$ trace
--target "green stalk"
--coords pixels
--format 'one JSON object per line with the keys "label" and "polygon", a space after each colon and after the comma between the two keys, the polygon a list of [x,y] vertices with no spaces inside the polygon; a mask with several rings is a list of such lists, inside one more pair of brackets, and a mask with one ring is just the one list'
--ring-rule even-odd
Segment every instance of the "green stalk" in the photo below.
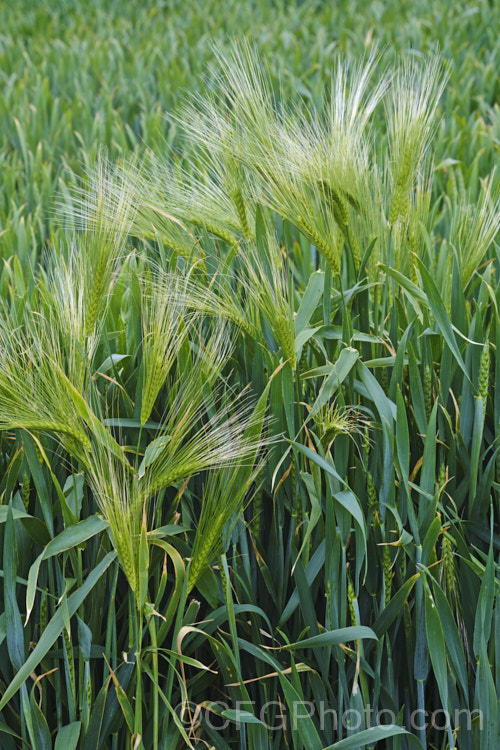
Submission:
{"label": "green stalk", "polygon": [[[232,598],[230,577],[225,553],[222,553],[219,560],[220,572],[222,580],[222,586],[227,609],[229,626],[230,630],[234,656],[238,671],[238,675],[241,675],[241,666],[240,653]],[[241,734],[240,741],[241,750],[245,750],[246,746],[246,728],[243,722],[240,730]]]}
{"label": "green stalk", "polygon": [[144,425],[141,423],[139,430],[137,443],[136,450],[135,466],[136,470],[137,470],[139,463],[139,456],[141,440],[142,436],[143,428]]}
{"label": "green stalk", "polygon": [[135,701],[134,724],[134,733],[141,736],[141,742],[140,747],[143,748],[142,717],[142,669],[141,656],[142,634],[142,614],[139,610],[133,593],[129,594],[133,597],[135,653],[136,663],[136,690]]}
{"label": "green stalk", "polygon": [[[177,646],[177,636],[183,622],[184,612],[188,594],[189,566],[188,565],[184,579],[182,591],[177,609],[177,613],[172,636],[172,643],[171,650],[175,653]],[[167,673],[166,688],[164,692],[167,700],[171,703],[171,699],[175,670],[175,657],[171,657],[170,668]],[[168,736],[168,730],[170,715],[168,712],[164,724],[164,736]]]}
{"label": "green stalk", "polygon": [[471,460],[469,482],[469,513],[472,518],[477,492],[477,483],[480,458],[481,444],[483,435],[485,412],[485,404],[484,399],[480,396],[474,396],[474,414],[473,431],[471,447]]}
{"label": "green stalk", "polygon": [[[58,727],[61,727],[63,722],[62,715],[62,708],[63,702],[61,696],[62,696],[61,685],[61,670],[58,668],[54,674],[56,699],[56,711]],[[57,563],[56,559],[54,557],[52,561],[53,564],[49,565],[49,591],[56,592],[54,576],[54,569]],[[51,616],[53,616],[55,612],[55,606],[54,601],[51,596],[52,607],[51,605]]]}
{"label": "green stalk", "polygon": [[158,660],[157,641],[156,626],[153,614],[148,619],[148,627],[151,640],[153,667],[153,674],[155,682],[153,690],[153,750],[158,750],[159,709],[159,699],[157,686],[159,683],[159,671]]}
{"label": "green stalk", "polygon": [[[416,637],[414,663],[414,676],[417,683],[417,700],[418,718],[419,726],[422,726],[422,719],[425,715],[425,702],[424,687],[428,671],[428,655],[425,622],[425,614],[423,597],[424,595],[423,584],[420,576],[415,585],[415,627]],[[419,738],[425,750],[427,749],[425,728],[417,729]],[[422,554],[422,546],[416,546],[416,560],[417,570],[421,562]]]}
{"label": "green stalk", "polygon": [[116,635],[114,631],[116,624],[115,600],[117,583],[119,570],[119,566],[116,564],[111,585],[111,596],[109,601],[108,614],[106,626],[106,631],[105,650],[106,658],[112,669],[116,670],[117,666],[116,651]]}

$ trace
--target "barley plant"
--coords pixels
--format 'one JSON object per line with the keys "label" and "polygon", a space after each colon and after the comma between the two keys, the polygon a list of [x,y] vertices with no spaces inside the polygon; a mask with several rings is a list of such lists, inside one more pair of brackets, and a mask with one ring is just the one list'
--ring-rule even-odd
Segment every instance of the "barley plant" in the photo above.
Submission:
{"label": "barley plant", "polygon": [[50,13],[25,0],[5,20],[0,42],[1,73],[0,200],[0,746],[6,750],[167,750],[191,748],[258,750],[346,750],[350,748],[496,750],[500,745],[500,596],[498,562],[500,539],[499,190],[498,7],[483,0],[459,12],[439,1],[412,10],[400,3],[277,4],[229,2],[224,14],[214,2],[131,5],[118,14],[114,3],[56,3]]}

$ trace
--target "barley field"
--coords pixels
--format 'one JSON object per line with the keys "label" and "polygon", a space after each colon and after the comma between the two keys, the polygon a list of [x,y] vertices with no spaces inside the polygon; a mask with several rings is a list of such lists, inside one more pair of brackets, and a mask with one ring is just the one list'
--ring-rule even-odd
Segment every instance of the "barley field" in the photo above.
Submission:
{"label": "barley field", "polygon": [[500,6],[493,0],[451,5],[443,0],[361,2],[200,0],[129,3],[112,0],[20,1],[0,4],[0,742],[1,750],[359,750],[498,750],[500,746],[500,245]]}

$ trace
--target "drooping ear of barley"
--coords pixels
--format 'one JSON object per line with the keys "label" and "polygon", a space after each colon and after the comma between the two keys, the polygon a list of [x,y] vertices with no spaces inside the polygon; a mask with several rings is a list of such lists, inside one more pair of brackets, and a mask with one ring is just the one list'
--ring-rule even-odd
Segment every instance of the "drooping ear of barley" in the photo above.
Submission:
{"label": "drooping ear of barley", "polygon": [[241,189],[237,187],[232,191],[233,198],[237,211],[243,233],[246,239],[250,239],[252,235],[252,231],[249,224],[248,219],[247,210]]}
{"label": "drooping ear of barley", "polygon": [[452,204],[452,208],[450,232],[450,244],[457,249],[464,283],[468,284],[494,240],[500,228],[500,196],[494,171],[482,184],[480,193],[477,201],[473,201],[470,195],[465,194]]}
{"label": "drooping ear of barley", "polygon": [[184,296],[180,288],[180,280],[163,274],[159,276],[152,284],[144,281],[142,287],[142,318],[143,340],[142,344],[143,366],[142,397],[140,419],[142,426],[148,420],[158,395],[175,363],[179,352],[188,334],[190,322],[184,304]]}
{"label": "drooping ear of barley", "polygon": [[213,414],[208,418],[204,398],[203,382],[209,378],[210,373],[199,369],[188,387],[180,390],[168,416],[160,435],[168,438],[145,469],[146,482],[142,493],[145,498],[185,477],[206,470],[238,465],[256,455],[257,447],[261,445],[261,428],[257,434],[252,433],[252,426],[259,424],[260,414],[256,414],[248,400],[236,397],[224,404],[210,403]]}
{"label": "drooping ear of barley", "polygon": [[257,479],[260,467],[258,466],[253,470],[247,473],[247,477],[241,482],[241,472],[237,467],[215,472],[209,476],[206,482],[202,499],[201,513],[193,546],[190,570],[189,588],[194,587],[201,574],[224,550],[226,542],[240,515],[245,503],[251,499],[248,495],[250,489]]}
{"label": "drooping ear of barley", "polygon": [[[210,164],[220,173],[218,163],[237,164],[250,175],[254,202],[266,204],[297,227],[324,256],[335,274],[339,273],[342,245],[345,241],[357,267],[360,260],[359,242],[351,221],[351,214],[369,211],[373,193],[372,176],[376,171],[368,149],[370,119],[378,103],[388,89],[389,77],[383,73],[376,84],[371,85],[378,58],[375,54],[359,65],[349,66],[337,60],[337,72],[331,95],[331,107],[324,117],[307,122],[292,107],[285,112],[278,110],[262,60],[249,45],[233,45],[227,56],[217,53],[223,74],[217,77],[218,89],[207,97],[198,96],[176,119],[190,142],[208,152]],[[247,237],[244,218],[239,221]],[[240,215],[242,206],[239,199],[236,203]],[[228,195],[237,195],[232,189]]]}
{"label": "drooping ear of barley", "polygon": [[121,185],[126,183],[131,207],[127,227],[127,231],[130,236],[161,243],[172,250],[187,262],[202,259],[203,255],[193,224],[182,215],[182,211],[175,210],[169,197],[167,186],[172,186],[176,179],[175,171],[170,163],[158,158],[153,164],[147,159],[143,164],[134,160],[113,168],[109,174],[104,216],[103,221],[113,224],[113,217],[119,209],[121,201]]}
{"label": "drooping ear of barley", "polygon": [[297,365],[297,355],[295,349],[295,333],[292,302],[289,297],[289,287],[286,275],[286,265],[276,238],[269,231],[265,239],[265,258],[261,257],[255,249],[247,253],[243,261],[246,274],[245,289],[249,303],[257,308],[267,322],[272,331],[276,341],[281,348],[284,360],[289,361],[294,371]]}
{"label": "drooping ear of barley", "polygon": [[88,471],[88,479],[102,513],[108,522],[113,544],[118,556],[119,563],[137,600],[139,595],[138,585],[139,579],[139,543],[142,517],[144,506],[140,490],[142,489],[136,475],[127,472],[114,456],[104,451],[94,451]]}
{"label": "drooping ear of barley", "polygon": [[134,183],[120,176],[120,171],[112,167],[106,157],[101,153],[94,170],[89,173],[89,187],[75,198],[67,215],[80,234],[76,238],[77,247],[73,254],[71,273],[74,277],[73,288],[82,290],[80,295],[83,317],[83,332],[85,337],[90,337],[94,332],[105,311],[111,288],[112,278],[118,260],[124,251],[124,244],[135,216],[134,191]]}
{"label": "drooping ear of barley", "polygon": [[393,226],[398,219],[406,221],[409,210],[411,196],[428,150],[430,141],[436,126],[435,117],[438,104],[447,80],[440,58],[436,56],[425,61],[423,65],[415,59],[409,58],[401,62],[393,80],[388,101],[387,109],[390,149],[389,154],[391,193],[389,220]]}
{"label": "drooping ear of barley", "polygon": [[226,320],[253,338],[257,338],[259,329],[259,311],[253,294],[254,290],[242,280],[242,294],[240,300],[231,285],[231,278],[218,273],[216,277],[196,276],[192,274],[183,278],[183,288],[185,296],[183,303],[188,310],[193,311],[221,320]]}
{"label": "drooping ear of barley", "polygon": [[72,370],[72,363],[68,364],[68,351],[62,347],[57,330],[51,320],[40,315],[30,322],[30,329],[13,328],[6,317],[0,327],[0,426],[4,429],[22,429],[55,434],[68,453],[84,463],[90,447],[88,429],[75,401],[75,386],[65,373],[66,368]]}
{"label": "drooping ear of barley", "polygon": [[340,273],[340,253],[338,245],[332,233],[330,241],[325,240],[313,224],[310,219],[306,218],[299,213],[294,217],[293,221],[297,226],[325,258],[334,274]]}

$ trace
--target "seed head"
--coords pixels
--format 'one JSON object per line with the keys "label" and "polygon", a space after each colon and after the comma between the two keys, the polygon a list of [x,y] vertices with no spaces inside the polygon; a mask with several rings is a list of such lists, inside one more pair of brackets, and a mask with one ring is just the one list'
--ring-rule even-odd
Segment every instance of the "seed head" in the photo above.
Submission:
{"label": "seed head", "polygon": [[490,353],[489,340],[487,337],[483,347],[481,356],[479,372],[479,394],[483,401],[484,406],[486,407],[487,397],[488,399],[489,381],[490,359]]}

